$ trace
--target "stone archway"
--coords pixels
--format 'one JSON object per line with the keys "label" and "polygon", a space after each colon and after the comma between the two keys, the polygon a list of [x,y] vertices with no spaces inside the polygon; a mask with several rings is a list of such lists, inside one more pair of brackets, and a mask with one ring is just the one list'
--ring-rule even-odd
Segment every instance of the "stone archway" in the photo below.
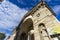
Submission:
{"label": "stone archway", "polygon": [[[33,30],[34,32],[33,22],[32,18],[29,17],[25,19],[21,25],[19,33],[19,37],[18,40],[33,40],[34,38]],[[33,37],[33,38],[32,39],[32,37]]]}

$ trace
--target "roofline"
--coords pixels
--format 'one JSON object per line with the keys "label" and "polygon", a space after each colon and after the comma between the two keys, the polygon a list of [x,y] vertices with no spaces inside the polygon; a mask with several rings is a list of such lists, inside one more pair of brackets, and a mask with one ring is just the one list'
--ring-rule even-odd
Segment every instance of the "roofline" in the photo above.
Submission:
{"label": "roofline", "polygon": [[44,5],[49,9],[54,16],[56,16],[56,14],[54,12],[49,6],[46,1],[41,1],[29,11],[27,11],[29,12],[25,14],[27,15],[24,15],[25,18],[30,15],[33,14],[35,14],[33,13],[37,11],[35,10],[39,10],[37,9]]}
{"label": "roofline", "polygon": [[39,10],[37,9],[44,5],[49,9],[54,16],[56,16],[56,14],[54,12],[49,6],[46,1],[41,1],[29,11],[25,14],[18,26],[16,30],[21,29],[19,28],[23,22],[24,19],[28,16],[34,14],[35,11],[36,13],[36,10]]}

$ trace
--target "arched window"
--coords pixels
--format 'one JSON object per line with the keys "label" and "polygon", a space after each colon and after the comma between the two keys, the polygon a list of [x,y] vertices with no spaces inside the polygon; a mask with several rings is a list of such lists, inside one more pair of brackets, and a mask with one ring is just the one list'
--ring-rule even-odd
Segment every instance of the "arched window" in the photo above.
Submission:
{"label": "arched window", "polygon": [[39,26],[39,32],[40,30],[41,34],[44,29],[46,31],[45,25],[42,23],[40,23]]}
{"label": "arched window", "polygon": [[40,23],[39,26],[45,26],[44,23]]}
{"label": "arched window", "polygon": [[20,40],[27,40],[27,34],[26,33],[22,33],[20,37]]}
{"label": "arched window", "polygon": [[49,40],[50,38],[45,25],[42,23],[39,24],[39,29],[41,40]]}

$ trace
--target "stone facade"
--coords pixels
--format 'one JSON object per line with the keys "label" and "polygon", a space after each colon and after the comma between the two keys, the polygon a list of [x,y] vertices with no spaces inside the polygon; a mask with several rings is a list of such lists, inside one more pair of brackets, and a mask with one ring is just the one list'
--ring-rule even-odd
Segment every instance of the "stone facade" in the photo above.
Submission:
{"label": "stone facade", "polygon": [[[57,33],[58,36],[55,37],[51,32],[50,30],[52,30],[50,29],[56,26],[60,26],[60,25],[55,16],[56,16],[52,10],[50,9],[46,3],[42,1],[43,2],[41,2],[35,7],[25,15],[18,27],[16,32],[16,36],[15,36],[14,40],[55,40],[55,39],[59,40],[59,36],[60,34],[58,35]],[[50,33],[49,34],[49,32],[50,32]]]}

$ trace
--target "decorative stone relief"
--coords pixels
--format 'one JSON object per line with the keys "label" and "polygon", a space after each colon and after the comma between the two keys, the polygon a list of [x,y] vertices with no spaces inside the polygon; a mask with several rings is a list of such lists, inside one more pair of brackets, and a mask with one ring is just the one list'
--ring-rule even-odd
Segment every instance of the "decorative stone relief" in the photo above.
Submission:
{"label": "decorative stone relief", "polygon": [[40,15],[40,13],[39,13],[35,16],[39,17]]}

